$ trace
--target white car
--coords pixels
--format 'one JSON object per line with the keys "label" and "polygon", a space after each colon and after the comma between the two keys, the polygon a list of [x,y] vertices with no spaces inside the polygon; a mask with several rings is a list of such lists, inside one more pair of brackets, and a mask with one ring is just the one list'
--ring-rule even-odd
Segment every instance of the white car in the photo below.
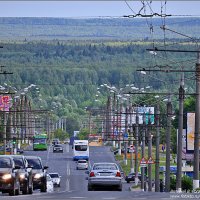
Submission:
{"label": "white car", "polygon": [[47,174],[47,184],[46,182],[47,186],[47,192],[53,192],[54,190],[54,186],[53,181],[49,174]]}
{"label": "white car", "polygon": [[58,173],[49,173],[50,176],[53,182],[54,186],[56,186],[60,187],[61,177],[61,175],[60,177]]}
{"label": "white car", "polygon": [[87,160],[86,160],[81,159],[77,161],[77,165],[76,169],[78,170],[79,169],[88,169],[88,164]]}

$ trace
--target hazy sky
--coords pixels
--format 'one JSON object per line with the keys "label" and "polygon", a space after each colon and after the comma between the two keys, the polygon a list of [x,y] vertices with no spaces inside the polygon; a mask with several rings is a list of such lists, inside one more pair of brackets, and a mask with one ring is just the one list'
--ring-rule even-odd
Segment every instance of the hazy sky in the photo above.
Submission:
{"label": "hazy sky", "polygon": [[[109,1],[105,0],[103,1],[94,1],[89,1],[0,1],[0,6],[1,10],[0,13],[0,17],[80,17],[111,16],[118,16],[137,14],[142,7],[141,1]],[[163,9],[164,13],[175,15],[200,15],[200,1],[167,1],[166,6],[167,7],[163,6]],[[151,7],[149,1],[144,1],[149,3],[146,4],[146,13],[151,13],[150,7],[154,13],[161,13],[161,4],[164,5],[164,1],[152,1]],[[144,14],[144,8],[141,13]]]}

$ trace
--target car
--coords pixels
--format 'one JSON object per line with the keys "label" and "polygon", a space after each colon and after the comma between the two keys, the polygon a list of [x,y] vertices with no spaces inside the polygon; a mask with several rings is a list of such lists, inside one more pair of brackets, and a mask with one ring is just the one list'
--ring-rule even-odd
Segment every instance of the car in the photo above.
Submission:
{"label": "car", "polygon": [[[135,173],[133,172],[131,173],[130,173],[125,177],[125,181],[128,183],[131,181],[135,181]],[[138,178],[140,182],[141,180],[141,175],[142,174],[138,173]]]}
{"label": "car", "polygon": [[61,177],[58,173],[49,173],[50,176],[53,182],[54,186],[56,186],[60,187]]}
{"label": "car", "polygon": [[10,196],[18,195],[20,191],[19,173],[19,171],[20,167],[16,165],[12,157],[7,155],[0,155],[0,191],[3,193],[9,193]]}
{"label": "car", "polygon": [[22,192],[22,194],[32,194],[33,192],[33,188],[32,173],[32,169],[29,164],[28,166],[28,161],[26,159],[23,155],[11,155],[15,163],[15,165],[20,167],[19,171],[19,175],[20,189]]}
{"label": "car", "polygon": [[77,161],[77,165],[76,167],[77,171],[79,169],[86,169],[87,171],[88,167],[88,163],[87,160],[81,159]]}
{"label": "car", "polygon": [[64,142],[64,144],[69,144],[70,142],[70,140],[69,139],[65,139]]}
{"label": "car", "polygon": [[54,186],[53,181],[50,175],[48,173],[47,175],[47,192],[53,192],[54,190]]}
{"label": "car", "polygon": [[53,153],[58,152],[59,152],[63,153],[63,149],[62,145],[58,144],[54,145],[53,149]]}
{"label": "car", "polygon": [[58,138],[54,138],[52,141],[52,145],[55,145],[60,143],[60,140]]}
{"label": "car", "polygon": [[122,191],[122,179],[121,175],[120,170],[117,164],[115,163],[101,162],[103,163],[94,163],[90,171],[89,170],[88,183],[88,191],[91,191],[95,189],[95,187],[106,186],[115,187],[117,190]]}
{"label": "car", "polygon": [[41,192],[46,192],[47,190],[47,172],[48,166],[43,166],[41,159],[39,156],[25,156],[26,160],[27,158],[28,163],[32,168],[32,173],[33,187],[34,191],[36,189],[40,189]]}

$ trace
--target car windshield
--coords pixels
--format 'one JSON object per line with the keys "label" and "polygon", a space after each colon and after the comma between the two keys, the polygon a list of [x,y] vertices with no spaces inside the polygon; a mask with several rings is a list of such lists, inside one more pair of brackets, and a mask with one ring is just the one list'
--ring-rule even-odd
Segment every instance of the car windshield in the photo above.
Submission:
{"label": "car windshield", "polygon": [[51,177],[48,175],[47,176],[47,181],[52,181]]}
{"label": "car windshield", "polygon": [[13,159],[15,163],[15,165],[16,165],[22,168],[25,168],[24,163],[22,158],[13,158]]}
{"label": "car windshield", "polygon": [[27,158],[28,163],[32,168],[33,169],[42,169],[42,166],[39,159],[35,159]]}
{"label": "car windshield", "polygon": [[75,145],[75,150],[78,151],[87,151],[87,145]]}
{"label": "car windshield", "polygon": [[52,177],[50,178],[58,178],[60,176],[57,174],[48,174]]}
{"label": "car windshield", "polygon": [[12,167],[11,160],[8,158],[0,158],[0,168],[11,168]]}
{"label": "car windshield", "polygon": [[79,160],[78,163],[87,163],[87,161],[85,160]]}
{"label": "car windshield", "polygon": [[58,144],[53,147],[62,147],[62,146]]}
{"label": "car windshield", "polygon": [[104,169],[113,170],[117,170],[118,169],[116,165],[112,164],[95,164],[93,167],[94,170]]}

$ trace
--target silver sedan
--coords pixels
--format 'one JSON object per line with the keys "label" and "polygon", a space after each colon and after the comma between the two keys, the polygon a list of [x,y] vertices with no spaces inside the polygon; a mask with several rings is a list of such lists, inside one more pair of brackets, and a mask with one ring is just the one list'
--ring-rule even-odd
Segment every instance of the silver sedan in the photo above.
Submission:
{"label": "silver sedan", "polygon": [[118,191],[122,191],[122,178],[120,170],[117,164],[115,163],[111,163],[106,162],[102,163],[94,163],[89,173],[88,182],[88,191],[91,191],[95,189],[95,187],[104,186],[110,186],[115,187]]}

